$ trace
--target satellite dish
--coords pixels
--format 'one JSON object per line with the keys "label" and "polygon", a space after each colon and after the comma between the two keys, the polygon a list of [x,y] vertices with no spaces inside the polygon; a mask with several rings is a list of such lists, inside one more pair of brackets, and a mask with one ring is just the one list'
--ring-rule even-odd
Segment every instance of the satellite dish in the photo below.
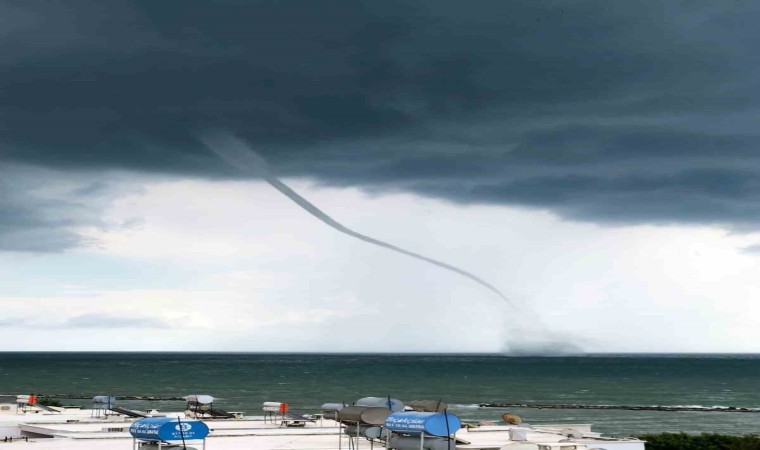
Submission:
{"label": "satellite dish", "polygon": [[210,404],[214,402],[214,397],[213,397],[209,395],[189,395],[185,397],[185,401],[201,404]]}

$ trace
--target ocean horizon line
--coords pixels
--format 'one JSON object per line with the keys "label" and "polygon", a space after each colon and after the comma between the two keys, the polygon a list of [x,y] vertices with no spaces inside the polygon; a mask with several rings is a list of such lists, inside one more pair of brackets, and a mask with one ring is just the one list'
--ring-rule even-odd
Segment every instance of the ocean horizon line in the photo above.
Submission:
{"label": "ocean horizon line", "polygon": [[138,354],[150,354],[225,355],[322,355],[373,356],[489,356],[515,358],[577,358],[598,357],[685,356],[760,356],[760,353],[744,352],[601,352],[557,354],[515,354],[496,352],[341,352],[319,351],[217,351],[171,350],[162,351],[154,350],[0,350],[0,355],[7,354]]}

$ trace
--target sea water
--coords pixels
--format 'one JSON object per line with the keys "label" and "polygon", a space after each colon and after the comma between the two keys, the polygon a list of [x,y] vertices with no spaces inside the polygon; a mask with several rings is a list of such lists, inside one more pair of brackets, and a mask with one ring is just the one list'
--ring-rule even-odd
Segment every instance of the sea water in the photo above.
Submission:
{"label": "sea water", "polygon": [[[216,398],[215,407],[230,411],[243,411],[251,415],[260,415],[263,401],[287,402],[294,411],[317,413],[321,404],[331,402],[351,403],[364,396],[389,396],[407,401],[424,399],[443,400],[465,421],[498,420],[504,412],[513,412],[532,424],[567,422],[594,424],[594,430],[617,436],[664,432],[711,432],[741,434],[760,432],[760,412],[683,412],[516,408],[484,408],[477,405],[488,402],[515,403],[648,406],[713,406],[760,408],[760,355],[594,355],[579,357],[513,357],[498,355],[295,354],[167,353],[19,353],[0,353],[0,394],[70,395],[88,398],[96,395],[178,397],[193,394],[210,394]],[[185,403],[179,400],[117,400],[120,406],[136,409],[184,410]],[[62,403],[89,406],[88,400],[63,399]]]}

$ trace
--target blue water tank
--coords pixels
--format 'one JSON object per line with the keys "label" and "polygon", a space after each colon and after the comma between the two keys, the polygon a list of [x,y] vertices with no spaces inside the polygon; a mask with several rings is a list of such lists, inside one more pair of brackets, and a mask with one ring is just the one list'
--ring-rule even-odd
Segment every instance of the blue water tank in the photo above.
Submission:
{"label": "blue water tank", "polygon": [[137,420],[131,424],[129,431],[131,435],[135,438],[146,440],[168,441],[195,440],[205,439],[209,432],[208,426],[203,422],[196,420],[189,420],[167,417],[150,417]]}
{"label": "blue water tank", "polygon": [[445,436],[455,433],[461,426],[461,421],[457,416],[449,413],[419,412],[394,412],[387,417],[385,421],[385,427],[394,432],[413,435],[417,435],[423,432],[428,435],[441,436]]}

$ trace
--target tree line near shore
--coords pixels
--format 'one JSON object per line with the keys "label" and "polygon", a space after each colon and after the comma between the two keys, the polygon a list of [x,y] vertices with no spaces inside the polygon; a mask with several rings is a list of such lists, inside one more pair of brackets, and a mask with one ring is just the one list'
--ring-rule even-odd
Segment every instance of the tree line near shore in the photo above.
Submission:
{"label": "tree line near shore", "polygon": [[660,434],[651,434],[638,436],[638,438],[646,441],[646,450],[760,450],[760,436],[752,434],[753,435],[738,436],[718,434],[708,434],[692,435],[684,433],[664,433]]}

